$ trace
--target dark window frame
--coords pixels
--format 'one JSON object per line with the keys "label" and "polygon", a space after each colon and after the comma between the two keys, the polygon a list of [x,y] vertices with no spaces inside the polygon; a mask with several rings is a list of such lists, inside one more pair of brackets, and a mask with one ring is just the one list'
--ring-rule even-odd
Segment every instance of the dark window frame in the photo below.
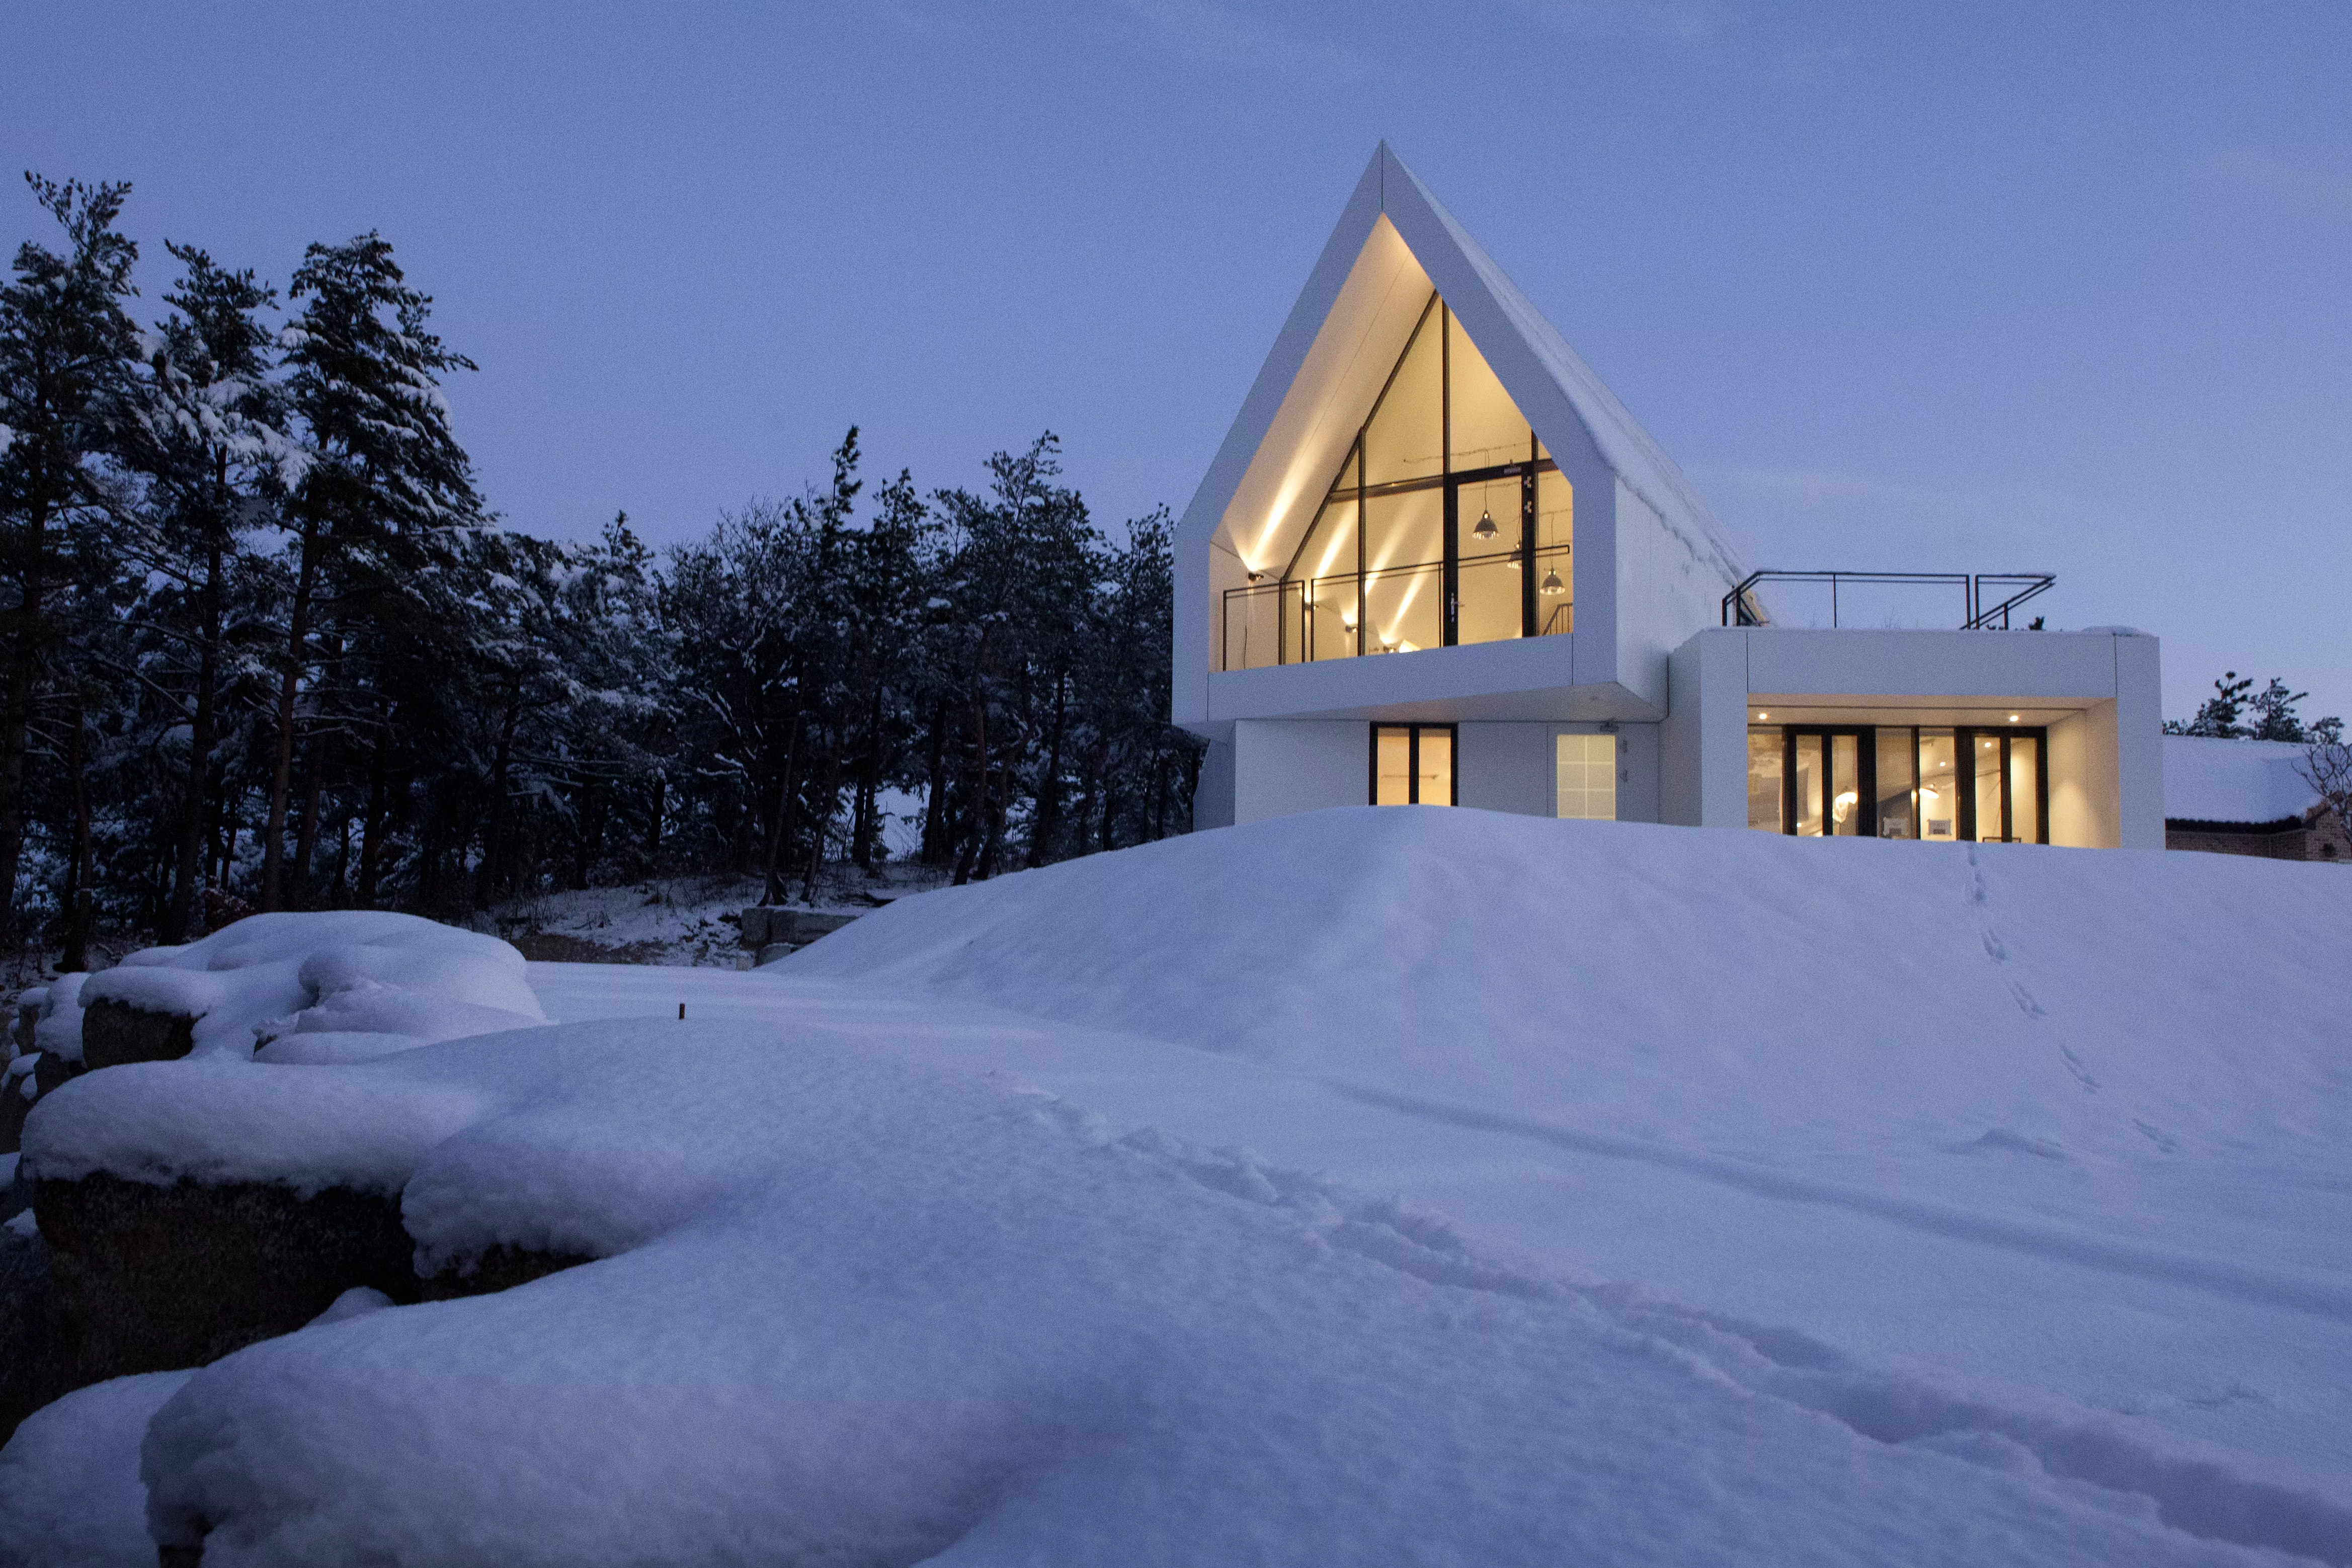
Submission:
{"label": "dark window frame", "polygon": [[[2000,807],[2005,831],[2015,821],[2011,741],[2017,737],[2036,739],[2036,844],[2049,844],[2050,748],[2047,727],[2035,726],[1750,724],[1748,730],[1779,730],[1782,746],[1781,834],[1797,837],[1797,739],[1801,735],[1822,738],[1823,759],[1822,777],[1823,836],[1878,837],[1876,772],[1878,734],[1891,730],[1908,730],[1911,738],[1913,789],[1920,787],[1919,747],[1922,729],[1949,729],[1954,736],[1957,842],[2021,842],[2011,835],[1991,840],[1979,839],[1973,762],[1977,740],[2000,739]],[[1856,785],[1859,802],[1869,802],[1859,832],[1849,836],[1827,832],[1831,819],[1831,737],[1857,736]],[[1913,841],[1926,841],[1923,815],[1915,800]]]}
{"label": "dark window frame", "polygon": [[1408,738],[1408,804],[1421,804],[1418,796],[1420,776],[1419,758],[1421,737],[1423,732],[1444,731],[1449,738],[1448,806],[1459,804],[1460,747],[1457,723],[1372,723],[1368,730],[1368,804],[1379,805],[1380,773],[1379,756],[1381,737],[1383,731],[1404,731]]}
{"label": "dark window frame", "polygon": [[[1540,616],[1536,570],[1538,528],[1537,482],[1540,474],[1559,472],[1556,460],[1544,455],[1530,422],[1528,460],[1469,469],[1453,467],[1451,346],[1454,315],[1439,293],[1433,291],[1394,365],[1350,444],[1323,502],[1276,580],[1283,586],[1294,582],[1324,512],[1334,501],[1344,505],[1351,488],[1356,512],[1358,605],[1354,655],[1366,654],[1364,590],[1368,499],[1442,488],[1440,560],[1407,564],[1383,570],[1440,570],[1441,646],[1459,646],[1460,488],[1517,476],[1522,483],[1520,540],[1511,552],[1521,561],[1521,638],[1538,636]],[[1366,465],[1368,435],[1396,380],[1433,314],[1439,330],[1440,474],[1368,485]],[[1286,617],[1277,610],[1277,664],[1289,664]],[[1303,632],[1302,662],[1312,662],[1312,633]],[[1356,481],[1351,487],[1340,483],[1352,461]]]}

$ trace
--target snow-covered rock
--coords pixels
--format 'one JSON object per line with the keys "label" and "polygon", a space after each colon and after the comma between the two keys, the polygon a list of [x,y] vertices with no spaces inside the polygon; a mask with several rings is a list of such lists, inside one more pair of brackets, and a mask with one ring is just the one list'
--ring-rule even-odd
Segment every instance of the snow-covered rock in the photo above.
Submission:
{"label": "snow-covered rock", "polygon": [[188,1380],[187,1372],[167,1372],[111,1381],[68,1395],[28,1417],[0,1455],[0,1564],[9,1568],[154,1568],[157,1548],[144,1526],[145,1490],[139,1478],[139,1448],[149,1419]]}
{"label": "snow-covered rock", "polygon": [[524,960],[499,939],[404,915],[360,911],[251,915],[194,943],[138,951],[81,987],[79,1001],[85,1009],[110,1003],[151,1016],[188,1020],[192,1055],[237,1060],[278,1040],[277,1061],[345,1061],[432,1041],[542,1023],[545,1017],[524,978]]}

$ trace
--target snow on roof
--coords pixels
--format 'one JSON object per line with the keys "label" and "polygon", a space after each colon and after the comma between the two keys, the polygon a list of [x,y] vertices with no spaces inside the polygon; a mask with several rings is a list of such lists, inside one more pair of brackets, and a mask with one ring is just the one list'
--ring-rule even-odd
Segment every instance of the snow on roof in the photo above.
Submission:
{"label": "snow on roof", "polygon": [[2253,824],[2274,822],[2301,816],[2317,802],[2316,791],[2300,770],[2307,751],[2302,744],[2167,735],[2163,741],[2165,816],[2169,820]]}

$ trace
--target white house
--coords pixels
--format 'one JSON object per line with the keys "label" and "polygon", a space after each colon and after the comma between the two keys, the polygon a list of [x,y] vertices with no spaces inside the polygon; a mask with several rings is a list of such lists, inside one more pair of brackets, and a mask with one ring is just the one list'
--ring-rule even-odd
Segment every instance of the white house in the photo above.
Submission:
{"label": "white house", "polygon": [[[1449,803],[1534,814],[1759,828],[1784,832],[2162,848],[2165,833],[2157,641],[2133,631],[1795,629],[1773,624],[1761,591],[1675,465],[1385,144],[1377,150],[1177,532],[1173,719],[1210,741],[1194,811],[1202,827],[1348,803]],[[1995,605],[1996,581],[1956,577],[1972,625],[1984,628],[2046,578]]]}

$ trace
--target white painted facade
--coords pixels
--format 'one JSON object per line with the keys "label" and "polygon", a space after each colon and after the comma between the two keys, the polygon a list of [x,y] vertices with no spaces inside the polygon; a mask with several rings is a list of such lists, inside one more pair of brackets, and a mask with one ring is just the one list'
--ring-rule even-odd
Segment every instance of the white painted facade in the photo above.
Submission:
{"label": "white painted facade", "polygon": [[[1748,825],[1750,725],[2019,727],[2046,735],[2046,837],[2051,843],[2160,848],[2165,841],[2157,641],[2136,632],[1918,632],[1721,627],[1723,600],[1747,571],[1675,465],[1385,145],[1376,152],[1177,532],[1173,720],[1210,741],[1195,806],[1196,826],[1210,827],[1373,799],[1375,726],[1451,726],[1456,804],[1550,816],[1561,735],[1613,735],[1618,818],[1701,826]],[[1482,361],[1572,497],[1570,630],[1379,653],[1370,648],[1376,570],[1349,577],[1351,656],[1310,656],[1276,638],[1282,659],[1267,663],[1262,607],[1318,602],[1319,578],[1286,598],[1319,515],[1340,504],[1334,476],[1362,476],[1376,412],[1441,304],[1449,352]],[[1525,550],[1536,549],[1532,476]],[[1355,514],[1360,538],[1370,515],[1360,497]],[[1318,632],[1298,630],[1297,647],[1314,648]]]}

